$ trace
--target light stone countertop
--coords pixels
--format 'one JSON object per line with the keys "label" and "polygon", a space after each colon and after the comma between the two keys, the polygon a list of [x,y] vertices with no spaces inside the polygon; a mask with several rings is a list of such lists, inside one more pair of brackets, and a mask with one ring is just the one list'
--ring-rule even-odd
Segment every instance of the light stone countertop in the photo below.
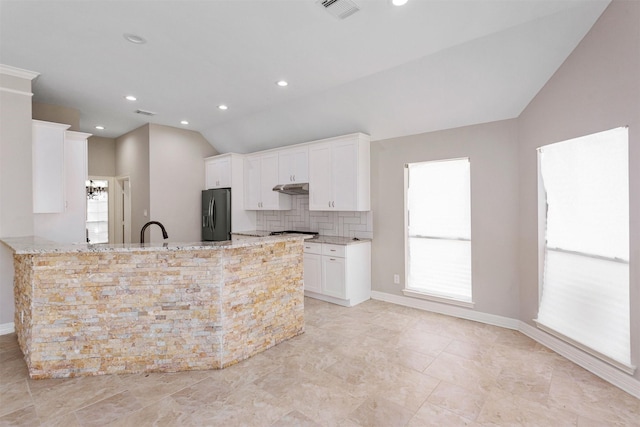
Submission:
{"label": "light stone countertop", "polygon": [[[316,243],[320,243],[340,245],[347,245],[371,242],[371,239],[365,238],[354,240],[354,238],[337,236],[333,236],[319,235],[317,236],[289,234],[285,236],[304,236],[309,242]],[[270,231],[260,230],[251,230],[249,231],[245,231],[232,233],[232,236],[240,238],[249,236],[256,237],[264,237],[269,236]]]}
{"label": "light stone countertop", "polygon": [[355,241],[354,238],[335,236],[327,236],[321,235],[309,241],[311,242],[328,244],[341,245],[350,245],[371,242],[372,239],[366,238],[359,238]]}
{"label": "light stone countertop", "polygon": [[233,235],[231,241],[205,242],[163,242],[112,244],[91,244],[83,243],[73,244],[53,242],[36,236],[12,237],[0,238],[0,242],[3,243],[17,254],[73,253],[88,252],[120,252],[153,251],[165,250],[170,251],[212,249],[210,250],[236,248],[309,238],[308,235],[290,235],[266,236],[259,237],[243,235],[237,236]]}

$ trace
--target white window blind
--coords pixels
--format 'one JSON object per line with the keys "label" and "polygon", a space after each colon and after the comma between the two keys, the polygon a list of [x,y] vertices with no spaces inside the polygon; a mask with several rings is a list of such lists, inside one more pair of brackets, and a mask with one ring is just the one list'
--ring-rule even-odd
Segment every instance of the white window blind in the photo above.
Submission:
{"label": "white window blind", "polygon": [[470,207],[470,163],[468,158],[440,161],[408,164],[407,213],[408,222],[407,237],[407,289],[440,297],[467,302],[472,301],[471,282],[471,246]]}
{"label": "white window blind", "polygon": [[611,130],[546,146],[539,149],[540,170],[546,199],[546,225],[544,270],[540,305],[537,322],[544,327],[584,347],[596,355],[620,365],[630,367],[629,272],[629,193],[628,170],[628,128],[618,128]]}

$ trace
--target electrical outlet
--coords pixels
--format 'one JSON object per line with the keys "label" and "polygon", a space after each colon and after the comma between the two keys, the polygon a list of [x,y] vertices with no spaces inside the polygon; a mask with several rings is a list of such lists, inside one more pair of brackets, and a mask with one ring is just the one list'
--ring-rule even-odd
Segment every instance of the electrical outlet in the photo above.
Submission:
{"label": "electrical outlet", "polygon": [[394,279],[394,284],[399,284],[400,282],[400,278],[399,274],[394,274],[393,281]]}

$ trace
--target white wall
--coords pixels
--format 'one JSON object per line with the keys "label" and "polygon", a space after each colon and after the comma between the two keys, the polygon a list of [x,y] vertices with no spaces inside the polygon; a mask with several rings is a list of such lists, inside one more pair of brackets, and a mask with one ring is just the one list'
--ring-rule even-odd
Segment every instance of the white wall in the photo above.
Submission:
{"label": "white wall", "polygon": [[[151,124],[149,134],[150,220],[160,221],[165,227],[169,236],[168,242],[189,242],[201,240],[201,193],[205,185],[204,158],[217,154],[215,150],[200,133],[172,127]],[[156,242],[163,241],[160,229],[155,225],[150,227],[150,240]]]}
{"label": "white wall", "polygon": [[[537,171],[536,147],[621,126],[629,125],[630,185],[630,254],[632,363],[640,365],[640,2],[614,0],[575,50],[525,110],[518,120],[520,149],[518,162],[520,182],[519,186],[520,200],[519,248],[520,320],[531,324],[537,314],[539,293],[538,260]],[[640,379],[640,372],[636,372],[635,378]]]}
{"label": "white wall", "polygon": [[393,274],[400,274],[402,284],[405,280],[404,233],[404,163],[464,157],[469,157],[471,162],[471,196],[472,270],[473,299],[476,311],[517,319],[519,313],[517,240],[518,212],[517,124],[515,119],[436,132],[371,142],[371,173],[373,222],[372,269],[372,290],[401,296],[404,285],[393,285]]}
{"label": "white wall", "polygon": [[[25,236],[33,234],[32,175],[32,154],[31,81],[37,74],[14,69],[0,65],[0,147],[0,236],[5,237]],[[0,315],[0,326],[13,322],[14,305],[13,290],[13,271],[12,252],[0,244]]]}

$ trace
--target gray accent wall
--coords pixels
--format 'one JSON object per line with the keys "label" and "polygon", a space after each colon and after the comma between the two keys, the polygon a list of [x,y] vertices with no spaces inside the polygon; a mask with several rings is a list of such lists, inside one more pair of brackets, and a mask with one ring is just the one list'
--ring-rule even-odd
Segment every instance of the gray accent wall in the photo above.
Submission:
{"label": "gray accent wall", "polygon": [[[116,177],[129,177],[130,181],[131,199],[131,242],[139,242],[139,234],[142,227],[149,219],[150,200],[149,159],[149,125],[145,125],[116,139]],[[145,209],[147,213],[146,218],[144,215]]]}
{"label": "gray accent wall", "polygon": [[112,177],[116,175],[116,140],[112,138],[108,138],[97,136],[91,136],[88,140],[88,176],[101,176]]}
{"label": "gray accent wall", "polygon": [[[405,281],[404,214],[404,167],[405,163],[469,157],[471,164],[471,201],[472,271],[473,300],[477,311],[513,318],[517,318],[519,309],[517,240],[518,212],[518,167],[517,122],[513,120],[502,121],[442,131],[371,142],[371,172],[373,223],[372,272],[372,290],[401,296]],[[402,284],[393,284],[393,274],[400,274]]]}
{"label": "gray accent wall", "polygon": [[[158,220],[166,227],[169,237],[167,241],[180,242],[201,241],[201,190],[205,189],[204,158],[218,154],[215,150],[199,132],[159,125],[150,124],[149,145],[150,216],[149,220]],[[160,227],[154,226],[149,229],[150,241],[163,242]]]}
{"label": "gray accent wall", "polygon": [[[630,283],[632,354],[632,364],[640,364],[640,1],[614,0],[562,66],[526,108],[518,120],[519,144],[519,246],[520,320],[532,324],[538,309],[539,288],[538,261],[537,168],[536,147],[621,126],[629,125],[630,237]],[[635,378],[640,379],[640,371],[636,371]]]}
{"label": "gray accent wall", "polygon": [[[403,285],[393,285],[393,274],[400,274],[404,284],[404,163],[469,156],[471,161],[473,298],[475,311],[517,319],[532,326],[537,315],[539,296],[539,261],[537,147],[621,126],[629,126],[630,196],[630,280],[632,364],[640,365],[640,1],[614,0],[565,62],[518,117],[509,120],[371,142],[371,159],[372,208],[374,215],[372,258],[372,290],[402,296]],[[640,369],[633,378],[640,379]]]}

